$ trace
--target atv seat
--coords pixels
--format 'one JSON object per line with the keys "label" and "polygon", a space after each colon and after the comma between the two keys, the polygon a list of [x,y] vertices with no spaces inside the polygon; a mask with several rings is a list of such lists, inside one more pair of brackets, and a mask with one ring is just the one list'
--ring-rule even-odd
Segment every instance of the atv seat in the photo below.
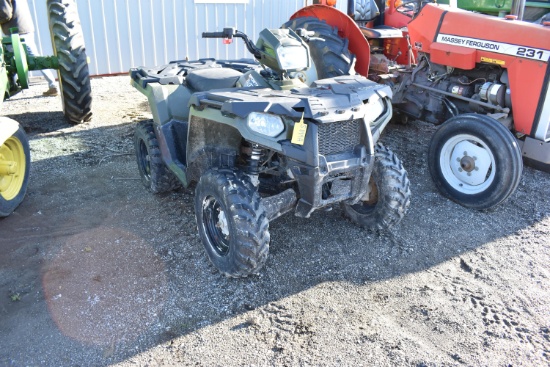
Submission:
{"label": "atv seat", "polygon": [[372,28],[366,26],[381,14],[375,0],[356,0],[348,2],[348,13],[355,21],[360,28],[364,36],[368,39],[400,38],[402,38],[403,34],[401,30],[391,27],[383,25],[379,25]]}
{"label": "atv seat", "polygon": [[215,89],[222,89],[235,87],[238,80],[242,73],[236,70],[229,68],[205,68],[203,69],[198,69],[190,71],[187,76],[186,81],[188,86],[195,91],[207,91]]}

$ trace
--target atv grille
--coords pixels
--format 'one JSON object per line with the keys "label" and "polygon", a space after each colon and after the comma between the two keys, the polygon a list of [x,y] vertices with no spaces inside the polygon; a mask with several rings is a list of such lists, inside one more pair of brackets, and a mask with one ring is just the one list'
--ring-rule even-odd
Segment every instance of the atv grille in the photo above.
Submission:
{"label": "atv grille", "polygon": [[361,127],[361,120],[354,120],[350,121],[346,121],[321,124],[318,125],[318,136],[319,154],[323,155],[327,155],[346,152],[352,152],[356,145],[360,144]]}

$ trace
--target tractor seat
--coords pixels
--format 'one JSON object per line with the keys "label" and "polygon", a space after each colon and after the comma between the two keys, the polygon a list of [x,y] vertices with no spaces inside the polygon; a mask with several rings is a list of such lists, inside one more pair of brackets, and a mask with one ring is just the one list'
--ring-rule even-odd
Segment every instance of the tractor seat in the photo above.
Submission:
{"label": "tractor seat", "polygon": [[348,2],[348,13],[355,21],[360,28],[364,36],[368,39],[400,38],[402,38],[403,34],[401,30],[391,27],[383,25],[379,25],[372,28],[366,27],[368,23],[372,24],[372,21],[380,15],[379,8],[374,0],[353,0]]}
{"label": "tractor seat", "polygon": [[229,68],[206,68],[202,69],[197,69],[189,72],[186,79],[187,85],[195,91],[207,91],[215,89],[222,89],[235,87],[238,80],[242,73],[236,70]]}
{"label": "tractor seat", "polygon": [[403,32],[399,29],[388,26],[377,26],[373,28],[359,27],[364,36],[368,39],[374,39],[395,38],[403,38]]}
{"label": "tractor seat", "polygon": [[378,6],[374,0],[355,0],[351,1],[348,1],[348,14],[358,23],[362,25],[367,22],[374,20],[380,13]]}

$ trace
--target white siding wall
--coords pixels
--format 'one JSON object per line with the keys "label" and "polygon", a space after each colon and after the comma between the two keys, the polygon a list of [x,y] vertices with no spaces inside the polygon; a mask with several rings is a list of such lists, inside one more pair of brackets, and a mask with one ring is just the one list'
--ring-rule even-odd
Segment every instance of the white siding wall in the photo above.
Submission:
{"label": "white siding wall", "polygon": [[[231,45],[223,45],[221,40],[215,39],[206,40],[201,38],[202,31],[221,31],[224,26],[234,26],[255,39],[260,31],[265,28],[278,28],[296,11],[305,5],[306,0],[245,0],[235,1],[227,0],[216,3],[200,3],[193,0],[76,0],[81,21],[92,75],[112,74],[126,72],[133,66],[153,66],[167,63],[172,60],[183,59],[187,57],[191,60],[209,57],[225,59],[250,58],[241,40],[237,40]],[[44,56],[53,54],[49,35],[46,4],[46,0],[28,0],[37,29],[36,40],[40,51]],[[339,0],[338,8],[345,10],[346,1]]]}

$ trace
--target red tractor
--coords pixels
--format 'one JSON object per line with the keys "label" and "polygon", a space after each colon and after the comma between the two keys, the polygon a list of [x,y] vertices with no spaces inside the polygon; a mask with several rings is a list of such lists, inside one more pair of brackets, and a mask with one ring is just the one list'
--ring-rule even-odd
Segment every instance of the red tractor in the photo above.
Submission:
{"label": "red tractor", "polygon": [[390,85],[393,92],[394,120],[405,122],[410,117],[442,125],[432,137],[428,154],[430,174],[441,193],[464,206],[481,210],[491,208],[508,198],[515,190],[520,181],[523,168],[522,160],[539,169],[550,172],[550,24],[542,20],[538,24],[519,21],[513,16],[500,18],[421,1],[389,0],[387,5],[373,0],[356,0],[349,3],[347,15],[323,1],[301,9],[283,26],[294,29],[303,28],[316,33],[309,45],[319,78],[356,71],[378,82]]}

